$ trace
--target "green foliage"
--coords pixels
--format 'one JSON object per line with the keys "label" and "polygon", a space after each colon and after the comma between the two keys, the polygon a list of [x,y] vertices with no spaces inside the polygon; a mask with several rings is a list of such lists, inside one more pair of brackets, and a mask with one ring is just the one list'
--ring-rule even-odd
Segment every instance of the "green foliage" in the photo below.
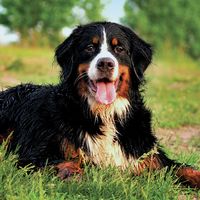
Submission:
{"label": "green foliage", "polygon": [[186,52],[191,56],[198,59],[200,58],[200,45],[198,45],[198,41],[200,41],[200,20],[199,22],[200,14],[200,5],[198,0],[189,0],[191,1],[183,0],[174,0],[169,1],[163,0],[156,1],[158,0],[126,0],[125,9],[125,16],[122,20],[124,23],[132,27],[138,31],[142,35],[150,40],[153,44],[157,46],[166,48],[170,46]]}
{"label": "green foliage", "polygon": [[[100,0],[50,0],[36,0],[32,1],[26,0],[1,0],[0,3],[4,9],[0,14],[0,23],[8,27],[12,30],[18,32],[20,35],[22,40],[29,44],[41,44],[41,39],[43,39],[43,44],[52,43],[57,45],[60,31],[64,26],[71,26],[76,24],[82,21],[86,21],[101,20],[102,18],[101,13],[103,6]],[[78,12],[82,12],[81,17],[79,15],[81,14]]]}
{"label": "green foliage", "polygon": [[101,0],[78,0],[78,4],[76,6],[77,9],[74,12],[75,17],[76,21],[76,24],[83,24],[95,21],[100,21],[105,19],[101,14],[104,7],[104,5]]}

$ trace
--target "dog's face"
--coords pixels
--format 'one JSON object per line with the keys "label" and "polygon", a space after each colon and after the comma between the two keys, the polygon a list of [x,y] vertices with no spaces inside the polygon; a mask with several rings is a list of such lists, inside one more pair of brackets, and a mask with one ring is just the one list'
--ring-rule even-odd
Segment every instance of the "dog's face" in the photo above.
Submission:
{"label": "dog's face", "polygon": [[128,28],[114,23],[104,22],[99,22],[81,26],[74,30],[72,34],[60,45],[58,47],[56,51],[56,57],[58,62],[62,68],[63,72],[63,78],[72,81],[77,89],[80,96],[86,98],[90,101],[94,101],[98,104],[105,105],[111,105],[118,99],[128,99],[130,90],[132,89],[132,84],[138,84],[143,77],[143,73],[151,61],[152,52],[151,50],[151,46],[142,40],[133,32]]}

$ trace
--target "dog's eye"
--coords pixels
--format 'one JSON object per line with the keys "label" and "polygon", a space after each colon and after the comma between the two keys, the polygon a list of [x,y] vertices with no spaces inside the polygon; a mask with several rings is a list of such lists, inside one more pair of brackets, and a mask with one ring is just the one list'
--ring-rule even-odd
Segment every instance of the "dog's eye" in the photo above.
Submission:
{"label": "dog's eye", "polygon": [[124,48],[121,46],[117,45],[114,49],[114,52],[118,54],[122,53],[123,51],[124,53]]}
{"label": "dog's eye", "polygon": [[90,53],[95,51],[95,48],[93,44],[89,44],[85,49],[86,52]]}

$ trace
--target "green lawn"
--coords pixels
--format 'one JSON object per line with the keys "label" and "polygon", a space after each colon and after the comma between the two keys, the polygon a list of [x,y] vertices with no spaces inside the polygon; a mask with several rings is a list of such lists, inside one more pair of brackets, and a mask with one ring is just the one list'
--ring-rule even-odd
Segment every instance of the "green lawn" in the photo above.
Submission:
{"label": "green lawn", "polygon": [[179,56],[167,56],[163,59],[155,60],[147,72],[147,99],[148,105],[152,108],[154,116],[154,121],[158,127],[173,128],[182,126],[193,125],[200,125],[200,105],[199,101],[200,97],[200,68],[199,64],[185,57],[180,55]]}
{"label": "green lawn", "polygon": [[[141,176],[137,177],[133,177],[127,172],[122,173],[118,170],[109,168],[103,169],[91,168],[86,168],[83,177],[73,177],[67,181],[60,181],[55,175],[53,169],[46,169],[36,172],[31,172],[31,167],[19,169],[14,165],[17,159],[15,155],[10,155],[9,158],[4,158],[3,154],[4,150],[1,149],[2,154],[0,154],[0,199],[17,200],[58,200],[71,199],[75,200],[80,199],[96,200],[103,199],[107,200],[111,199],[138,200],[169,200],[186,199],[190,200],[194,197],[200,198],[200,191],[194,191],[189,188],[182,188],[179,184],[175,184],[176,180],[170,173],[165,174],[165,169],[152,173],[145,173]],[[198,159],[198,155],[193,155],[191,162],[194,164]]]}
{"label": "green lawn", "polygon": [[[29,199],[34,200],[59,199],[106,199],[136,199],[141,200],[146,199],[148,200],[155,199],[159,200],[166,199],[182,200],[195,198],[200,200],[200,190],[199,192],[183,187],[178,184],[174,184],[176,180],[169,172],[166,176],[164,171],[152,173],[147,173],[139,177],[133,177],[127,172],[123,174],[116,169],[108,169],[87,168],[82,178],[75,177],[65,182],[60,181],[54,174],[53,169],[47,169],[36,172],[31,172],[30,167],[17,169],[15,165],[17,158],[15,155],[11,155],[6,159],[4,155],[5,151],[3,146],[0,146],[0,199],[16,200]],[[165,54],[165,56],[157,54],[153,63],[146,72],[147,81],[145,99],[147,104],[153,111],[154,118],[153,122],[155,131],[160,134],[161,142],[167,152],[171,157],[187,163],[191,164],[200,169],[200,105],[199,101],[200,97],[200,65],[186,57],[175,54]],[[54,61],[53,52],[51,49],[8,47],[0,47],[0,87],[4,88],[10,85],[15,85],[21,82],[46,83],[54,83],[58,82],[59,68]],[[180,136],[183,130],[190,130],[187,126],[197,130],[195,134],[184,142],[182,140]]]}
{"label": "green lawn", "polygon": [[56,63],[54,57],[54,50],[46,48],[30,48],[10,47],[0,47],[0,87],[6,87],[11,85],[15,85],[18,83],[24,82],[45,83],[54,83],[58,81],[59,68]]}

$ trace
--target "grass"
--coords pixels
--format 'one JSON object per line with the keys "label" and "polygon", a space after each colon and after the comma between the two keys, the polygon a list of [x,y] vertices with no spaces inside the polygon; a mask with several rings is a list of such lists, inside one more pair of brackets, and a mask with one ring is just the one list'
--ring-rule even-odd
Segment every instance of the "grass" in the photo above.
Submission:
{"label": "grass", "polygon": [[22,82],[47,83],[45,84],[52,83],[56,83],[58,80],[59,69],[55,62],[54,57],[54,50],[46,48],[22,48],[17,46],[15,47],[0,47],[0,87],[6,87],[11,85],[15,85],[18,83]]}
{"label": "grass", "polygon": [[[127,172],[123,174],[116,169],[106,168],[108,169],[87,168],[82,178],[75,177],[65,182],[60,181],[54,174],[54,170],[49,168],[35,172],[31,172],[31,166],[19,169],[16,167],[17,155],[10,155],[7,159],[4,155],[5,153],[4,146],[0,146],[0,200],[9,199],[9,200],[34,199],[46,200],[63,199],[135,199],[143,200],[144,199],[175,199],[187,199],[200,198],[200,192],[175,184],[175,179],[169,172],[166,176],[164,168],[161,172],[147,173],[139,177],[133,177]],[[172,139],[163,134],[164,140],[161,140],[168,154],[181,162],[190,164],[200,169],[200,157],[199,153],[200,149],[198,135],[193,136],[185,144],[178,135],[178,132],[181,127],[200,127],[200,106],[199,102],[200,96],[200,68],[197,63],[186,57],[172,53],[165,53],[165,55],[157,54],[153,63],[146,71],[147,82],[145,96],[146,103],[153,111],[153,120],[155,129],[161,128],[163,130],[173,130],[173,133],[178,136]],[[52,49],[9,47],[0,47],[0,87],[4,88],[8,86],[15,85],[21,82],[46,83],[58,83],[59,69],[54,61]]]}
{"label": "grass", "polygon": [[[19,169],[15,166],[17,159],[16,155],[8,155],[10,156],[5,158],[3,154],[4,150],[1,146],[0,167],[0,199],[19,200],[23,199],[26,200],[30,199],[33,200],[54,200],[58,199],[60,200],[68,199],[76,200],[81,199],[96,200],[103,199],[107,200],[111,199],[138,200],[154,200],[166,199],[164,200],[180,199],[180,197],[184,197],[184,199],[200,198],[200,192],[192,190],[188,188],[182,188],[179,184],[175,184],[176,180],[171,174],[171,172],[166,174],[165,169],[152,173],[145,173],[141,176],[137,177],[133,177],[127,172],[121,174],[121,172],[115,168],[98,169],[90,167],[85,170],[83,177],[74,177],[66,181],[61,181],[54,175],[54,171],[51,169],[45,169],[41,171],[33,172],[31,171],[31,167],[27,167]],[[195,162],[195,158],[193,158],[190,162]]]}
{"label": "grass", "polygon": [[161,60],[157,58],[154,62],[147,73],[147,101],[148,105],[152,108],[154,117],[155,123],[158,127],[173,128],[189,125],[200,125],[200,106],[199,102],[200,96],[200,70],[199,63],[196,63],[190,59],[182,55],[176,56],[168,56],[164,55],[166,56]]}

